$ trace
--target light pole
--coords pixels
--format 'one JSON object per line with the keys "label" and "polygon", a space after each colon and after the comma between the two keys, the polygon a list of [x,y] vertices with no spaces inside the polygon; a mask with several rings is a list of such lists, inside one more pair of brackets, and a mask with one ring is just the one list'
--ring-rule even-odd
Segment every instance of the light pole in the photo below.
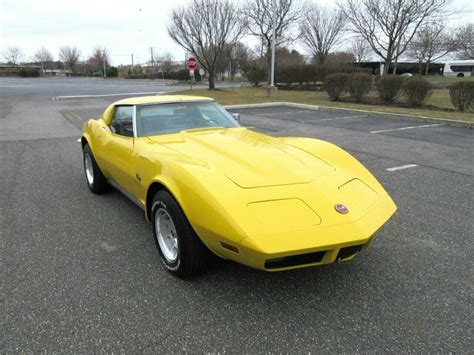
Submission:
{"label": "light pole", "polygon": [[272,8],[273,6],[272,13],[272,48],[271,69],[271,82],[270,86],[268,90],[268,94],[272,97],[276,95],[277,89],[275,85],[275,58],[276,36],[276,16],[277,10],[276,8],[277,4],[276,0],[272,0]]}

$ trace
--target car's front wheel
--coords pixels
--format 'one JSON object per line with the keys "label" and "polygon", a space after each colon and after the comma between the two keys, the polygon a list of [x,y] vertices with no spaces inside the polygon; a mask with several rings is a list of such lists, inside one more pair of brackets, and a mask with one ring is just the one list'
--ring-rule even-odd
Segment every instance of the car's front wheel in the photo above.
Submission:
{"label": "car's front wheel", "polygon": [[100,170],[97,164],[90,148],[88,144],[86,144],[83,149],[83,163],[85,175],[88,186],[91,191],[96,194],[101,194],[109,190],[109,186],[105,177]]}
{"label": "car's front wheel", "polygon": [[178,277],[183,278],[193,276],[202,271],[208,264],[211,256],[209,251],[196,234],[176,200],[166,191],[162,190],[157,192],[152,203],[151,214],[151,218],[155,239],[163,265],[169,272]]}

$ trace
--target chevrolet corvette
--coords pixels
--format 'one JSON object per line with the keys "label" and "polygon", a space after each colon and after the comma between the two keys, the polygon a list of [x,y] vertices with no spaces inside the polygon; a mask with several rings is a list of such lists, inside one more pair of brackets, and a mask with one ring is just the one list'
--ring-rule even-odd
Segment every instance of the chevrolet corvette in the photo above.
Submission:
{"label": "chevrolet corvette", "polygon": [[154,237],[162,264],[169,272],[179,277],[188,277],[200,273],[215,255],[261,270],[274,271],[325,264],[352,259],[359,251],[371,244],[375,234],[396,211],[396,206],[382,186],[364,166],[341,148],[322,140],[297,137],[272,137],[241,127],[236,116],[232,115],[212,99],[192,96],[154,96],[123,99],[109,106],[99,118],[90,120],[84,125],[81,142],[85,175],[88,187],[93,193],[102,194],[114,187],[144,210],[145,217],[152,225]]}

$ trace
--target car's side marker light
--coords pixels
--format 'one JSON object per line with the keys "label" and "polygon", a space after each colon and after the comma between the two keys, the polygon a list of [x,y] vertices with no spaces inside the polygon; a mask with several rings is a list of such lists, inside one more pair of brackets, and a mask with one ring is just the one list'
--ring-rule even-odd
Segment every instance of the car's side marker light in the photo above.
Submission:
{"label": "car's side marker light", "polygon": [[221,242],[221,246],[225,249],[229,250],[235,253],[239,253],[239,249],[236,247],[227,243],[223,242]]}

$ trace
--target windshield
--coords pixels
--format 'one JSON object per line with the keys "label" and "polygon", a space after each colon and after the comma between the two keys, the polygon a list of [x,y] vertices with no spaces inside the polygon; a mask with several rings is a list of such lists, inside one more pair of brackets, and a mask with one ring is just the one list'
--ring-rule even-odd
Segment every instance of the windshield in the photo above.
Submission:
{"label": "windshield", "polygon": [[212,101],[204,101],[200,102],[183,102],[162,104],[137,106],[137,130],[138,136],[142,137],[174,133],[190,129],[213,127],[221,127],[230,128],[239,126],[232,116],[219,105]]}

